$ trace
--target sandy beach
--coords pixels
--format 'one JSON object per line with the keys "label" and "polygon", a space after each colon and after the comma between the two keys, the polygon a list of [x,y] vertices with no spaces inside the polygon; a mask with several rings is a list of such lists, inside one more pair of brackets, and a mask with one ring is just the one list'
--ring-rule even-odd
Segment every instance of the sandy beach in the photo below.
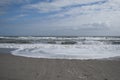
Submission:
{"label": "sandy beach", "polygon": [[14,56],[10,54],[0,54],[0,80],[120,80],[120,60],[56,60],[42,59],[38,59],[30,58],[20,57]]}

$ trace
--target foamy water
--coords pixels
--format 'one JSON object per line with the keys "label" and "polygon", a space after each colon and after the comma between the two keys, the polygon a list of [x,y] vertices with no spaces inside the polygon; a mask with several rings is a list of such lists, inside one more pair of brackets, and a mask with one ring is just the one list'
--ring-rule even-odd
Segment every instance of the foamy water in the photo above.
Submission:
{"label": "foamy water", "polygon": [[[48,43],[40,43],[42,42],[36,43],[21,43],[23,44],[17,43],[0,43],[0,48],[16,48],[16,50],[12,51],[11,54],[17,56],[21,56],[35,58],[41,58],[58,59],[100,59],[114,57],[120,56],[120,46],[119,44],[115,45],[116,44],[111,44],[111,42],[106,42],[106,38],[89,38],[85,40],[84,41],[79,38],[80,39],[76,38],[76,39],[71,38],[66,39],[67,38],[63,39],[63,38],[58,39],[58,37],[56,42],[59,42],[57,43],[52,44]],[[65,44],[59,44],[64,41],[68,41],[68,39],[70,40],[74,40],[78,42],[74,44],[72,43],[74,42],[67,44],[69,43]],[[55,41],[57,39],[53,37],[52,38],[46,37],[47,41],[51,40]],[[26,39],[30,40],[31,38],[27,39],[29,38],[20,37],[22,38],[15,38],[19,40],[20,39]],[[116,39],[112,38],[108,38],[108,40],[117,40],[118,43],[119,38]],[[37,41],[38,39],[40,42],[41,38],[40,36],[39,40],[37,37]],[[44,41],[45,39],[42,36],[42,38]],[[100,40],[104,40],[105,41],[100,41]],[[32,38],[33,40],[35,39],[33,38]]]}

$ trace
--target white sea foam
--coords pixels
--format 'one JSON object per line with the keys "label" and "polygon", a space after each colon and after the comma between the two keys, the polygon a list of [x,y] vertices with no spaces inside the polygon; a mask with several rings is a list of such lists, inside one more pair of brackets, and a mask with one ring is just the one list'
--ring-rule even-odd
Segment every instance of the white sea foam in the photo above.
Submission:
{"label": "white sea foam", "polygon": [[91,44],[93,45],[82,45],[78,44],[72,45],[67,45],[51,44],[11,44],[5,43],[7,44],[0,44],[0,48],[15,48],[17,49],[11,52],[13,55],[20,56],[35,58],[43,58],[58,59],[97,59],[108,58],[113,57],[120,56],[120,45],[103,45],[105,44],[100,45],[94,44],[96,45]]}

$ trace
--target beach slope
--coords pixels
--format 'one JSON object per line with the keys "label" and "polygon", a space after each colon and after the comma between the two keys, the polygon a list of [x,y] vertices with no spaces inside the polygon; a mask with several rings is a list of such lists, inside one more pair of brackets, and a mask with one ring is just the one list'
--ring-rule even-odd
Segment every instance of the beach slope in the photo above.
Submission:
{"label": "beach slope", "polygon": [[10,54],[0,54],[0,80],[120,80],[120,60],[59,60],[41,59],[37,59],[21,57],[14,56]]}

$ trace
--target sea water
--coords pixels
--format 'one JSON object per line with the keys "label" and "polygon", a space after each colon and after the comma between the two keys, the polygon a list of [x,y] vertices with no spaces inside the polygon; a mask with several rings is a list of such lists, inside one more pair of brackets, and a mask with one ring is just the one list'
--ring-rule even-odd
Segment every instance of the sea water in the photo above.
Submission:
{"label": "sea water", "polygon": [[17,56],[21,56],[35,58],[41,58],[58,59],[99,59],[115,57],[119,57],[120,55],[120,37],[64,37],[34,37],[30,36],[32,37],[0,37],[0,48],[11,48],[9,49],[15,48],[15,50],[11,51],[11,54]]}

